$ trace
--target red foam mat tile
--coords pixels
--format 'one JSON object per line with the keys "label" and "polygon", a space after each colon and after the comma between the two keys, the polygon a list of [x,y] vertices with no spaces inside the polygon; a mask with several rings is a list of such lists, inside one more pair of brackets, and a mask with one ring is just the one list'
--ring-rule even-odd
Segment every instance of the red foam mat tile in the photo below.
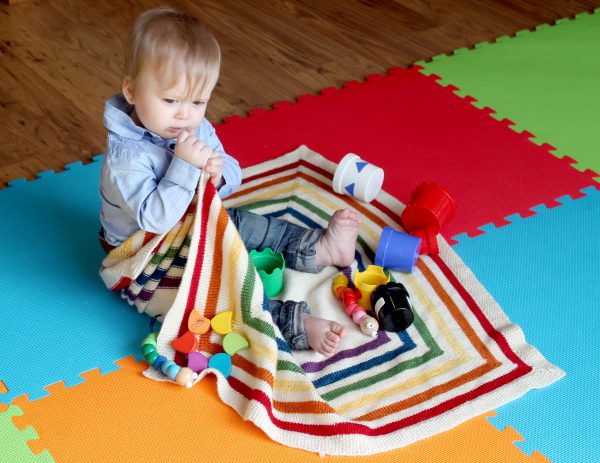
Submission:
{"label": "red foam mat tile", "polygon": [[595,184],[591,172],[580,172],[572,168],[568,159],[559,159],[548,152],[549,146],[538,146],[530,141],[527,133],[515,133],[509,126],[490,117],[489,113],[473,106],[470,101],[456,96],[451,89],[440,86],[433,77],[423,76],[416,68],[394,69],[387,75],[373,75],[362,83],[352,82],[339,89],[326,89],[318,96],[302,95],[295,103],[283,102],[275,104],[272,110],[254,111],[247,117],[231,117],[216,128],[228,152],[240,160],[242,166],[258,163],[290,151],[304,144],[337,163],[348,151],[357,153],[364,159],[385,169],[384,189],[406,203],[412,190],[423,181],[435,181],[446,187],[457,199],[457,215],[442,231],[447,239],[464,232],[472,236],[482,233],[477,228],[489,222],[502,227],[507,216],[517,213],[528,216],[531,207],[541,204],[552,205],[557,197],[567,195],[578,196],[580,189]]}

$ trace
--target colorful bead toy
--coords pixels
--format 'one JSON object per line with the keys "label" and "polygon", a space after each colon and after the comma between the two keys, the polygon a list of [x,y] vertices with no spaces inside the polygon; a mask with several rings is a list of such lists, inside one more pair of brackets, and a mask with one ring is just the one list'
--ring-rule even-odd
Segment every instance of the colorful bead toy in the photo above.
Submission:
{"label": "colorful bead toy", "polygon": [[336,298],[342,301],[346,314],[351,317],[354,322],[358,325],[363,333],[372,337],[376,337],[379,327],[378,321],[374,318],[368,315],[364,307],[356,303],[360,297],[360,291],[356,291],[348,287],[348,279],[344,274],[340,274],[335,277],[332,288]]}
{"label": "colorful bead toy", "polygon": [[198,374],[189,368],[185,367],[181,367],[171,360],[166,359],[166,357],[158,354],[156,340],[157,342],[157,333],[152,331],[142,342],[142,351],[146,361],[156,369],[178,384],[189,388],[193,385],[193,381],[198,377]]}
{"label": "colorful bead toy", "polygon": [[[229,311],[219,313],[211,320],[205,318],[197,311],[193,309],[188,320],[188,331],[171,342],[172,347],[180,353],[187,354],[188,362],[187,367],[182,367],[158,353],[157,348],[157,341],[158,333],[153,331],[146,336],[142,342],[142,352],[147,363],[176,383],[190,388],[198,377],[198,373],[207,368],[214,368],[228,378],[230,373],[232,364],[231,357],[241,350],[249,347],[249,343],[243,336],[232,332],[232,323],[233,313]],[[199,343],[197,335],[207,333],[211,326],[215,332],[224,336],[223,343],[224,352],[216,354],[209,359],[203,354],[197,351]],[[151,321],[151,330],[155,321]]]}

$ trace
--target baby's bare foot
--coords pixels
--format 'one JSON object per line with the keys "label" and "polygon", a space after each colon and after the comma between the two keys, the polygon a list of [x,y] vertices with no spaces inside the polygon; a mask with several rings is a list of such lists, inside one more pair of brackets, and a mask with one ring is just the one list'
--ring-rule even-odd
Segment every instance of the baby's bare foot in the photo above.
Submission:
{"label": "baby's bare foot", "polygon": [[337,210],[333,215],[322,238],[316,246],[316,261],[318,265],[332,265],[343,267],[351,265],[354,260],[356,245],[356,241],[360,226],[361,221],[361,217],[357,212],[347,209]]}
{"label": "baby's bare foot", "polygon": [[306,316],[304,319],[304,325],[310,347],[325,356],[329,357],[333,355],[337,349],[340,341],[345,335],[345,327],[336,322],[313,316]]}

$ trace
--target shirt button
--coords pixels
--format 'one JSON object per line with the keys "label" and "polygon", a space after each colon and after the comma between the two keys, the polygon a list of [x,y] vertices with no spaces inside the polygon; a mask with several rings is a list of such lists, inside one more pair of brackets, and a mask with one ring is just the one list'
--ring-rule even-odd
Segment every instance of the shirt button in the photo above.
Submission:
{"label": "shirt button", "polygon": [[170,143],[169,146],[170,149],[174,149],[175,145],[175,143]]}

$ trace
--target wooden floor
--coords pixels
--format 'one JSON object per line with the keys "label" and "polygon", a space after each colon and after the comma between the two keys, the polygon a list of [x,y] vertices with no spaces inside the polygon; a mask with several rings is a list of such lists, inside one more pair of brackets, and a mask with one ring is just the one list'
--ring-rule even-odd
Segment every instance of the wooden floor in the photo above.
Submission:
{"label": "wooden floor", "polygon": [[0,5],[0,189],[9,181],[20,177],[35,178],[36,173],[49,169],[60,171],[65,164],[80,160],[85,161],[104,150],[105,132],[102,123],[103,101],[119,91],[123,56],[123,42],[135,17],[145,9],[165,3],[188,11],[207,22],[221,44],[223,56],[222,76],[209,107],[208,116],[215,123],[228,115],[245,113],[252,108],[269,107],[272,103],[354,80],[398,66],[409,66],[416,61],[516,32],[600,6],[600,0],[507,0],[394,0],[306,0],[198,1],[186,0],[162,2],[151,0],[105,1],[89,0],[24,0],[13,6]]}

